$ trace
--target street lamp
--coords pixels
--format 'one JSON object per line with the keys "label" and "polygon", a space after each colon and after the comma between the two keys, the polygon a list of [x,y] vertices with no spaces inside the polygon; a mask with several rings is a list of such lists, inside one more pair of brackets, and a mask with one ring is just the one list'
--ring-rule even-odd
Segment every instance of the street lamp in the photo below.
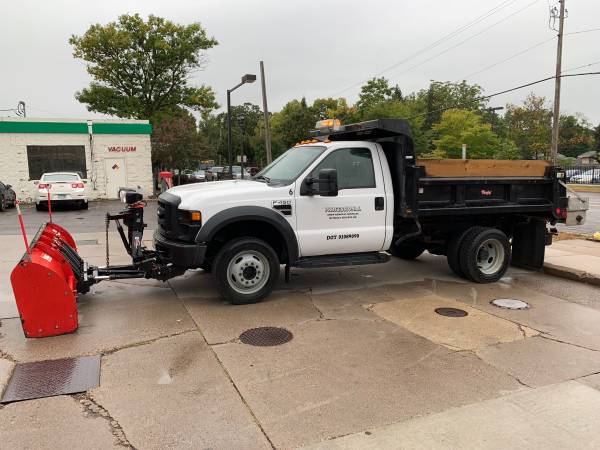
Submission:
{"label": "street lamp", "polygon": [[232,136],[231,113],[231,102],[230,97],[232,92],[244,84],[249,83],[253,83],[256,79],[256,75],[250,74],[246,74],[241,78],[241,82],[232,88],[227,90],[227,127],[228,147],[229,169],[229,173],[233,180],[232,163]]}

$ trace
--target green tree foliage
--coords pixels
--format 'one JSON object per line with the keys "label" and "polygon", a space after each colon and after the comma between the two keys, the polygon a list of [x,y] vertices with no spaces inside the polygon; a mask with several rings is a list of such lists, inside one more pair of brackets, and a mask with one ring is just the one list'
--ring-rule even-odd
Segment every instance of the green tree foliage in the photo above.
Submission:
{"label": "green tree foliage", "polygon": [[87,106],[88,110],[126,118],[153,119],[157,112],[185,107],[197,111],[206,111],[217,107],[212,89],[206,86],[194,87],[189,84],[189,76],[203,67],[202,51],[217,45],[217,41],[207,36],[206,32],[199,23],[180,25],[151,14],[146,22],[138,14],[120,16],[118,20],[104,25],[94,24],[81,36],[73,35],[69,41],[73,48],[73,56],[87,62],[87,70],[93,79],[90,86],[75,94],[76,99]]}
{"label": "green tree foliage", "polygon": [[568,157],[575,157],[582,153],[593,150],[595,145],[594,132],[589,122],[582,116],[565,115],[560,117],[559,128],[559,145],[558,152]]}
{"label": "green tree foliage", "polygon": [[434,153],[427,156],[451,158],[461,158],[462,143],[467,145],[467,155],[469,159],[485,159],[493,158],[499,151],[501,147],[501,143],[498,137],[491,129],[491,125],[482,122],[481,116],[474,112],[460,109],[451,109],[446,111],[442,114],[441,121],[433,126],[432,131],[437,138],[433,140],[434,148]]}
{"label": "green tree foliage", "polygon": [[523,159],[546,159],[549,157],[550,145],[552,112],[546,105],[545,97],[538,97],[531,93],[525,100],[521,106],[516,106],[511,104],[507,105],[506,112],[504,119],[507,139],[512,140],[516,145]]}
{"label": "green tree foliage", "polygon": [[280,112],[273,114],[271,118],[271,128],[274,140],[273,150],[273,156],[280,153],[294,144],[299,141],[307,138],[309,130],[314,129],[316,122],[319,118],[315,110],[307,105],[305,97],[300,100],[292,100],[285,105]]}
{"label": "green tree foliage", "polygon": [[402,93],[398,85],[391,87],[388,80],[385,77],[369,79],[366,84],[361,87],[361,93],[359,94],[359,98],[356,104],[356,108],[359,114],[362,115],[371,108],[381,103],[391,100],[402,100]]}
{"label": "green tree foliage", "polygon": [[164,116],[157,122],[152,137],[152,144],[153,150],[152,155],[153,163],[161,169],[178,169],[193,168],[197,167],[199,161],[206,157],[206,150],[202,145],[198,134],[194,117],[188,111],[178,110]]}
{"label": "green tree foliage", "polygon": [[464,79],[461,83],[447,82],[431,81],[428,88],[418,91],[415,96],[416,100],[421,103],[426,114],[424,124],[424,130],[427,131],[436,123],[440,122],[443,112],[448,109],[455,108],[473,110],[481,110],[487,105],[487,100],[482,97],[482,90],[480,86],[476,84],[470,85]]}

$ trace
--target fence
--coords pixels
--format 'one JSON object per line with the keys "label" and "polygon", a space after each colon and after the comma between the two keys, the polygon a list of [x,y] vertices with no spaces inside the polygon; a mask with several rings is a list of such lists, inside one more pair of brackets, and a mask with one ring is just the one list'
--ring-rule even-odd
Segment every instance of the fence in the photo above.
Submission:
{"label": "fence", "polygon": [[600,164],[573,164],[571,165],[562,165],[565,169],[567,183],[580,184],[600,184]]}

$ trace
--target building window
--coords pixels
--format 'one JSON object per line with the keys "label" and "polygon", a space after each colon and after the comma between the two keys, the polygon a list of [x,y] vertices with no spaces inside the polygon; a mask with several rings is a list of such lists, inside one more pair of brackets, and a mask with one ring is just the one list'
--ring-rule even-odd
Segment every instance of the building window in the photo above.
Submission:
{"label": "building window", "polygon": [[29,170],[29,176],[30,180],[39,180],[42,174],[48,172],[77,172],[84,180],[87,176],[85,146],[81,145],[60,145],[56,146],[40,145],[27,146],[27,151]]}

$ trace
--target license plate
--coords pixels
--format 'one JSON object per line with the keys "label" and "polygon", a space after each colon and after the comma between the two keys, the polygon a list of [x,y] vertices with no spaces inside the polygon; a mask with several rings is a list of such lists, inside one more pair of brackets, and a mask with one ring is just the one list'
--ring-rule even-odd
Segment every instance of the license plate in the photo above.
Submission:
{"label": "license plate", "polygon": [[67,194],[57,194],[57,199],[63,199],[67,198]]}

